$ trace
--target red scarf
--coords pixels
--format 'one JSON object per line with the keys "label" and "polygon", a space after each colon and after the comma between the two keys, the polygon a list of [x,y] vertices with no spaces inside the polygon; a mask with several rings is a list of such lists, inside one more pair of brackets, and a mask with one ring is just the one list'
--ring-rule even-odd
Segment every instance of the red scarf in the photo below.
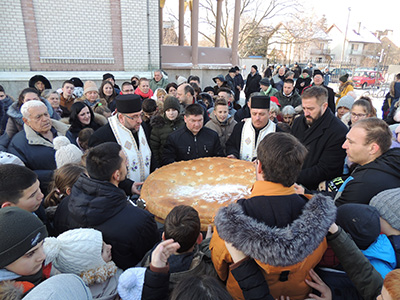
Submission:
{"label": "red scarf", "polygon": [[153,92],[150,88],[149,91],[149,92],[145,94],[145,93],[142,92],[139,88],[140,87],[136,88],[135,92],[134,93],[141,96],[142,99],[150,98],[153,96]]}

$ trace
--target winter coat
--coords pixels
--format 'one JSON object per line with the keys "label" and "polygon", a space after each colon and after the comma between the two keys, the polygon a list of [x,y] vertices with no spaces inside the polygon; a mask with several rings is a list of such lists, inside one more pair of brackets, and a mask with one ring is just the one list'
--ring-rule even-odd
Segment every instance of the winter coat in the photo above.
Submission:
{"label": "winter coat", "polygon": [[[226,81],[223,81],[222,85],[220,86],[216,85],[213,87],[214,91],[214,95],[218,95],[218,93],[221,87],[222,88],[229,88],[230,90],[230,87]],[[223,78],[222,74],[221,77]]]}
{"label": "winter coat", "polygon": [[[19,107],[18,109],[18,102],[14,102],[9,108],[7,112],[8,118],[8,119],[5,131],[10,139],[17,133],[23,129],[24,121],[23,123],[22,114]],[[55,120],[60,120],[60,116],[56,113],[54,111],[50,104],[46,99],[42,98],[41,97],[41,101],[46,105],[48,111],[51,118]]]}
{"label": "winter coat", "polygon": [[335,220],[335,208],[333,202],[328,198],[321,195],[316,195],[305,204],[306,200],[300,196],[296,195],[293,187],[284,187],[280,184],[258,180],[253,187],[251,197],[220,209],[215,218],[216,229],[211,240],[210,246],[213,262],[220,279],[227,282],[227,289],[235,299],[244,299],[242,293],[228,268],[232,263],[232,259],[225,246],[225,241],[233,244],[235,248],[254,259],[262,270],[270,289],[271,294],[275,299],[284,294],[292,299],[304,299],[312,289],[305,283],[304,278],[310,279],[308,271],[317,265],[326,249],[325,236],[331,223]]}
{"label": "winter coat", "polygon": [[293,67],[292,70],[294,73],[294,78],[296,79],[300,77],[302,72],[302,71],[301,67],[297,65],[297,67]]}
{"label": "winter coat", "polygon": [[300,96],[295,89],[293,91],[290,96],[288,96],[284,95],[282,91],[279,92],[275,95],[278,99],[280,105],[282,110],[285,106],[290,105],[294,107],[294,108],[302,104],[302,101]]}
{"label": "winter coat", "polygon": [[296,182],[303,185],[310,190],[316,190],[320,182],[332,179],[342,175],[344,160],[346,155],[345,150],[341,148],[348,130],[346,126],[327,108],[323,115],[317,119],[310,128],[307,124],[304,115],[295,119],[292,127],[291,132],[309,151],[307,155],[301,172]]}
{"label": "winter coat", "polygon": [[152,118],[150,122],[152,129],[150,139],[150,145],[152,152],[152,154],[155,158],[157,162],[158,166],[161,166],[163,153],[163,149],[166,141],[169,134],[185,126],[185,124],[182,116],[180,115],[173,121],[169,120],[165,115],[163,116],[156,116]]}
{"label": "winter coat", "polygon": [[92,179],[83,174],[79,178],[73,187],[69,196],[62,200],[57,209],[56,213],[54,226],[58,235],[70,229],[79,228],[93,228],[102,231],[104,242],[112,246],[112,254],[113,260],[118,267],[124,269],[135,266],[143,257],[159,240],[159,235],[153,215],[146,211],[135,206],[128,202],[125,192],[109,182]]}
{"label": "winter coat", "polygon": [[[65,99],[63,95],[63,93],[61,93],[60,96],[60,106],[64,107],[65,108],[70,112],[72,106],[76,99],[75,95],[72,95],[70,99]],[[62,117],[66,117],[65,115]]]}
{"label": "winter coat", "polygon": [[344,269],[359,293],[365,300],[375,300],[380,293],[383,285],[383,280],[381,276],[362,253],[348,234],[343,229],[339,227],[339,231],[334,234],[328,234],[327,239],[335,254],[340,261]]}
{"label": "winter coat", "polygon": [[3,134],[6,128],[7,123],[8,119],[9,116],[8,116],[7,112],[9,108],[14,102],[8,95],[2,100],[1,101],[3,114],[0,121],[0,135]]}
{"label": "winter coat", "polygon": [[[24,130],[17,133],[11,141],[8,148],[8,152],[17,156],[24,162],[25,166],[29,168],[38,174],[38,178],[41,184],[41,187],[47,187],[47,184],[52,180],[53,170],[57,169],[55,158],[55,151],[53,143],[39,135],[31,128],[24,123]],[[54,136],[61,135],[65,135],[69,126],[59,121],[52,120],[52,131]],[[47,192],[47,189],[43,190]]]}
{"label": "winter coat", "polygon": [[336,96],[338,97],[335,104],[337,105],[340,99],[348,94],[348,92],[353,91],[354,89],[354,84],[353,82],[349,80],[339,86],[339,92]]}
{"label": "winter coat", "polygon": [[[263,275],[258,267],[257,263],[255,263],[253,259],[248,259],[236,263],[234,269],[232,267],[232,274],[238,282],[241,289],[243,290],[246,300],[257,300],[262,299],[269,300],[273,300],[272,296],[269,293],[268,285]],[[142,300],[165,300],[169,299],[169,283],[174,280],[173,277],[179,274],[170,273],[170,271],[164,273],[152,271],[153,267],[151,267],[146,269],[142,295]],[[200,275],[205,273],[203,272],[193,272],[197,267],[191,270],[191,274],[185,274],[188,272],[183,272],[179,275],[186,275],[186,277],[192,275]],[[215,271],[213,267],[213,274]],[[168,267],[164,269],[168,269]]]}
{"label": "winter coat", "polygon": [[282,91],[283,87],[284,79],[285,81],[285,76],[280,76],[277,74],[273,76],[271,80],[271,85],[276,89],[279,91]]}
{"label": "winter coat", "polygon": [[226,142],[230,136],[236,123],[237,123],[231,115],[228,115],[228,117],[226,121],[221,123],[217,119],[213,111],[210,115],[210,121],[207,122],[205,126],[206,127],[211,129],[218,133],[218,135],[220,142],[222,148],[225,154],[226,146]]}
{"label": "winter coat", "polygon": [[195,135],[185,126],[177,130],[169,135],[165,144],[163,152],[163,165],[179,161],[183,161],[205,157],[225,156],[216,132],[208,128],[204,127]]}
{"label": "winter coat", "polygon": [[261,88],[260,92],[262,95],[267,96],[276,96],[276,95],[278,92],[279,91],[271,86],[269,86],[269,88],[265,91],[264,92]]}
{"label": "winter coat", "polygon": [[[244,81],[242,76],[241,74],[237,74],[234,79],[234,83],[235,87],[234,91],[235,95],[235,102],[239,101],[240,97],[240,91],[243,90],[244,85]],[[240,86],[241,88],[241,90],[238,89],[237,86]]]}
{"label": "winter coat", "polygon": [[249,118],[251,117],[250,112],[250,108],[249,108],[247,103],[244,104],[242,108],[241,108],[234,114],[234,118],[236,122],[240,122],[244,119]]}
{"label": "winter coat", "polygon": [[311,83],[312,80],[311,77],[304,78],[302,74],[297,80],[295,84],[295,88],[301,96],[301,92],[302,93],[304,88],[308,87]]}
{"label": "winter coat", "polygon": [[150,88],[152,91],[156,91],[159,88],[165,89],[169,82],[168,81],[166,78],[162,77],[160,81],[156,82],[154,78],[150,80],[149,84]]}
{"label": "winter coat", "polygon": [[341,186],[335,197],[335,204],[338,206],[348,203],[359,203],[368,204],[373,197],[382,191],[389,189],[400,187],[400,148],[394,148],[389,150],[373,161],[362,166],[358,166]]}
{"label": "winter coat", "polygon": [[[327,90],[328,94],[328,106],[334,115],[336,112],[336,108],[335,99],[335,94],[332,88],[329,87],[324,85],[319,85]],[[304,88],[302,92],[303,93],[305,89],[316,85],[314,83]]]}
{"label": "winter coat", "polygon": [[232,78],[228,73],[225,77],[225,81],[226,81],[229,88],[233,91],[234,91],[236,86],[235,85],[234,78]]}
{"label": "winter coat", "polygon": [[395,269],[397,264],[395,251],[388,237],[384,234],[380,234],[376,240],[365,250],[362,250],[362,252],[368,259],[375,269],[380,273],[383,279],[391,271]]}
{"label": "winter coat", "polygon": [[[189,253],[183,253],[175,255],[171,255],[168,259],[169,271],[170,275],[169,282],[169,290],[172,291],[175,286],[183,279],[191,276],[202,275],[208,275],[217,278],[217,275],[213,266],[211,259],[211,252],[209,248],[210,238],[202,241],[201,245],[196,245],[193,251]],[[141,262],[139,266],[142,267],[149,267],[151,262],[151,257],[152,253],[156,247],[155,245],[154,248],[147,253]],[[153,284],[148,281],[144,286],[152,286]]]}
{"label": "winter coat", "polygon": [[251,94],[254,92],[258,92],[260,89],[260,85],[259,83],[261,79],[261,76],[257,71],[253,76],[252,73],[249,73],[246,80],[246,86],[244,91],[247,100],[249,99]]}
{"label": "winter coat", "polygon": [[[81,278],[74,274],[59,274],[49,278],[31,290],[22,300],[53,300],[57,299],[70,300],[90,300],[95,299],[90,290],[84,283]],[[96,298],[104,300],[107,298]]]}

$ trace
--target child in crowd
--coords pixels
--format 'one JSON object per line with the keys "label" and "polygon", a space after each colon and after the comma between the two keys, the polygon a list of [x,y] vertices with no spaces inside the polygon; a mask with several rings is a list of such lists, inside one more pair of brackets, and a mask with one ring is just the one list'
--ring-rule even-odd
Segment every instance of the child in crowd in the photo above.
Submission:
{"label": "child in crowd", "polygon": [[[199,275],[211,275],[216,277],[216,273],[211,261],[211,254],[209,248],[210,237],[208,236],[203,241],[203,236],[200,230],[200,221],[198,213],[194,208],[185,205],[181,205],[173,208],[166,218],[164,225],[164,232],[162,236],[163,240],[173,239],[175,242],[179,243],[180,247],[177,251],[177,253],[172,255],[168,258],[170,278],[169,279],[171,291],[177,282],[188,276]],[[148,267],[152,263],[151,259],[153,250],[152,248],[145,256],[140,264],[143,267]]]}
{"label": "child in crowd", "polygon": [[381,293],[377,298],[377,300],[391,300],[400,299],[400,269],[396,269],[388,273],[384,280],[382,289]]}
{"label": "child in crowd", "polygon": [[59,136],[54,138],[53,143],[54,144],[54,148],[56,151],[55,156],[56,164],[57,168],[59,168],[66,164],[71,163],[79,163],[81,159],[83,153],[76,145],[72,144],[68,138],[64,136]]}
{"label": "child in crowd", "polygon": [[234,120],[233,116],[229,115],[229,107],[227,102],[224,98],[220,98],[215,101],[214,108],[210,115],[210,120],[204,126],[207,127],[217,132],[220,140],[221,145],[225,152],[226,147],[225,145],[232,132],[234,127],[237,122]]}
{"label": "child in crowd", "polygon": [[349,233],[356,244],[383,278],[392,270],[395,269],[397,264],[395,251],[388,237],[384,234],[380,234],[381,230],[379,211],[374,207],[369,205],[348,203],[348,204],[340,206],[337,211],[337,216],[336,223]]}
{"label": "child in crowd", "polygon": [[16,206],[31,213],[37,211],[43,199],[43,195],[39,186],[40,184],[36,173],[24,166],[12,164],[6,164],[4,165],[0,165],[0,207],[3,208],[9,206]]}
{"label": "child in crowd", "polygon": [[88,143],[91,136],[93,135],[94,131],[92,128],[84,128],[79,132],[78,137],[77,143],[79,148],[84,152],[88,150],[89,148]]}
{"label": "child in crowd", "polygon": [[105,300],[118,299],[117,287],[118,285],[118,279],[122,271],[116,267],[115,263],[112,261],[111,246],[103,242],[102,233],[97,230],[89,228],[80,228],[67,231],[63,233],[56,238],[52,237],[45,239],[43,247],[46,254],[46,264],[52,263],[56,269],[63,273],[71,273],[80,276],[91,291],[93,299],[100,299]]}
{"label": "child in crowd", "polygon": [[44,201],[44,206],[46,209],[46,215],[49,221],[53,221],[55,212],[61,200],[70,194],[73,185],[77,180],[81,174],[86,172],[86,169],[84,167],[77,164],[67,164],[54,171],[53,180],[49,186],[49,193],[46,197]]}
{"label": "child in crowd", "polygon": [[33,214],[17,207],[5,207],[0,209],[0,245],[0,299],[8,299],[12,296],[19,295],[13,299],[20,299],[22,295],[50,276],[51,265],[43,269],[42,264],[45,259],[45,255],[43,251],[43,240],[47,235],[47,231],[45,225]]}

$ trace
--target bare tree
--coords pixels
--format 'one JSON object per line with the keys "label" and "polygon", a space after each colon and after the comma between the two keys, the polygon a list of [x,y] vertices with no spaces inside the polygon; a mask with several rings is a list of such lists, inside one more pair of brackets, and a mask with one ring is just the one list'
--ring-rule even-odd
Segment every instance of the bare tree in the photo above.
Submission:
{"label": "bare tree", "polygon": [[[277,23],[280,18],[290,18],[291,14],[297,11],[302,7],[297,0],[241,0],[239,41],[239,51],[241,52],[243,47],[250,40],[254,39],[257,35],[265,33],[269,23]],[[202,0],[200,3],[200,18],[199,20],[200,26],[199,34],[205,38],[210,44],[214,44],[216,26],[217,6],[217,1],[213,0]],[[223,3],[221,25],[220,29],[222,46],[229,47],[232,39],[234,17],[235,0],[224,0]],[[165,12],[174,20],[178,20],[178,10],[172,9]],[[190,20],[186,17],[185,27],[190,29]]]}

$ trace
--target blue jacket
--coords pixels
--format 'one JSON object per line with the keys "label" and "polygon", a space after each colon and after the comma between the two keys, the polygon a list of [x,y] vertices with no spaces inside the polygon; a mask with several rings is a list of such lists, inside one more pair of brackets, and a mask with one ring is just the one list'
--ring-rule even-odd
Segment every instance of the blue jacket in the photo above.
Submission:
{"label": "blue jacket", "polygon": [[395,269],[397,264],[395,252],[391,243],[387,236],[381,233],[376,240],[367,249],[362,251],[367,258],[377,271],[381,274],[382,278],[384,278],[391,271]]}

